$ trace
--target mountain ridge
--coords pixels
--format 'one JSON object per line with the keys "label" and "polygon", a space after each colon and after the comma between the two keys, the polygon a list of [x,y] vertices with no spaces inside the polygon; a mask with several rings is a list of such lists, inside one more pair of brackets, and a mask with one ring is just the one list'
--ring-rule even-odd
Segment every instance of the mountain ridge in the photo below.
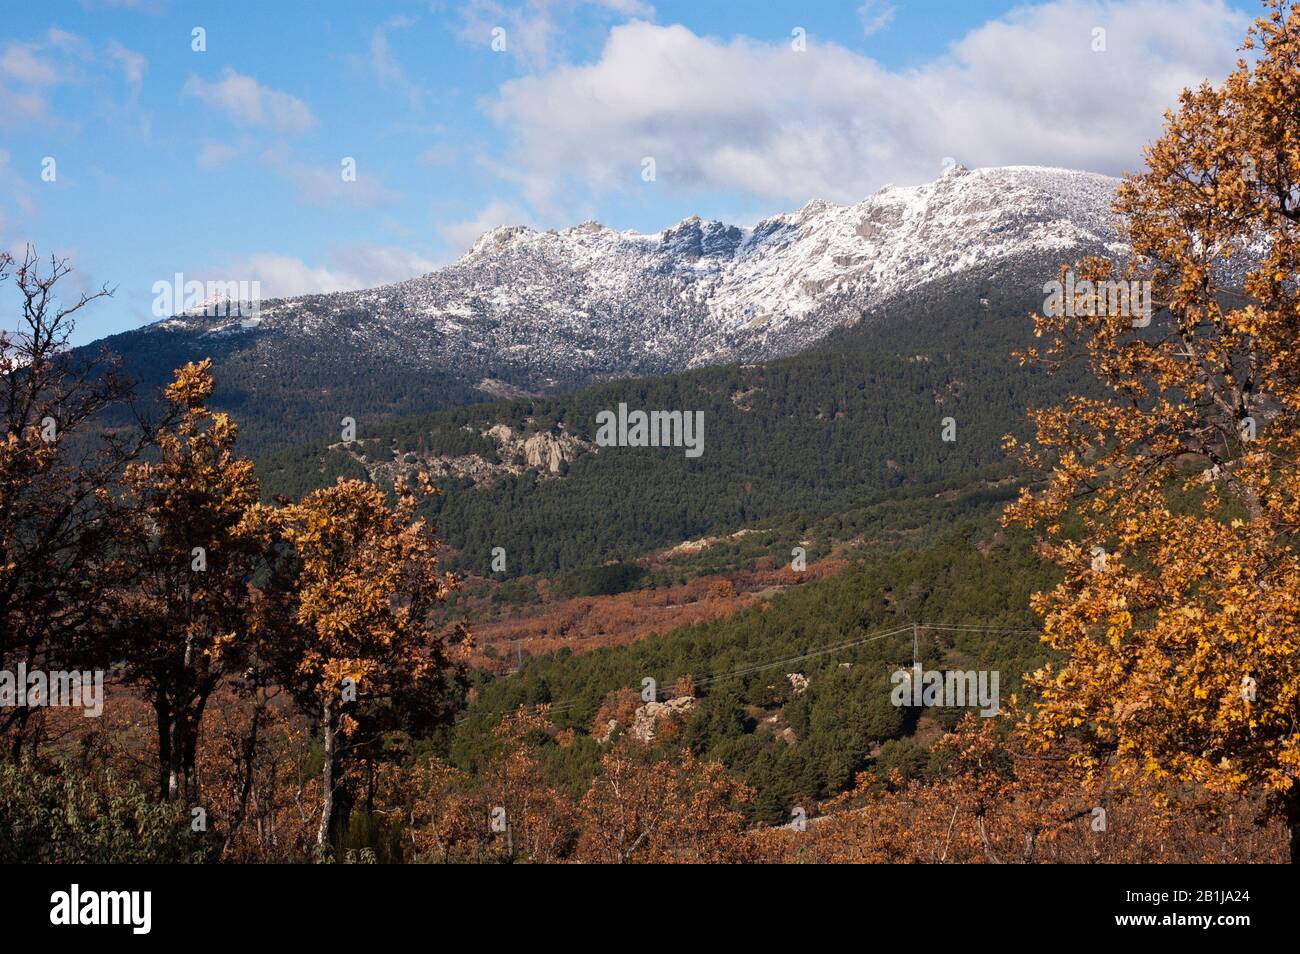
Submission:
{"label": "mountain ridge", "polygon": [[[508,364],[518,348],[564,334],[595,336],[595,341],[560,348],[554,362],[587,367],[591,343],[610,343],[632,317],[619,302],[640,304],[645,347],[614,363],[619,374],[791,354],[849,320],[849,307],[874,304],[922,282],[1025,252],[1092,246],[1119,252],[1109,201],[1118,180],[1096,174],[1024,165],[973,170],[955,166],[934,182],[906,187],[888,185],[856,205],[842,206],[815,199],[797,211],[770,216],[747,228],[693,216],[655,233],[617,231],[592,220],[557,232],[507,224],[487,231],[457,262],[415,278],[369,289],[270,300],[255,317],[181,314],[151,325],[149,330],[190,331],[205,335],[264,334],[272,329],[313,335],[325,317],[357,309],[372,317],[364,332],[399,331],[409,336],[402,349],[426,344],[453,352],[494,346]],[[522,325],[540,319],[550,327],[531,337]],[[568,297],[560,287],[568,278],[582,295]]]}
{"label": "mountain ridge", "polygon": [[486,232],[457,262],[421,276],[377,288],[266,301],[255,315],[181,314],[108,340],[148,384],[159,384],[178,362],[214,355],[219,404],[242,412],[258,443],[273,429],[295,438],[332,429],[343,414],[361,421],[441,409],[510,395],[548,394],[614,379],[653,376],[718,364],[765,361],[800,353],[891,301],[935,280],[982,268],[1026,285],[1044,280],[1040,269],[1008,270],[1007,263],[1072,260],[1087,254],[1122,254],[1111,205],[1118,180],[1092,173],[1028,166],[968,170],[955,165],[934,182],[904,187],[887,186],[853,206],[814,200],[796,211],[770,216],[748,228],[692,216],[656,233],[621,232],[591,221],[556,232],[506,225]]}

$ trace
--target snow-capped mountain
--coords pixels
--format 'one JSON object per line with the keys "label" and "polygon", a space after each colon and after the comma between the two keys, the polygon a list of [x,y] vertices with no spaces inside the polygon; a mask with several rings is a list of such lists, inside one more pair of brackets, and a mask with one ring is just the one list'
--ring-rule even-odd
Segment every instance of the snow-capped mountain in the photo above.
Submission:
{"label": "snow-capped mountain", "polygon": [[932,184],[887,188],[852,206],[817,201],[746,228],[692,217],[656,234],[617,231],[591,221],[559,232],[504,225],[487,233],[461,258],[445,268],[403,282],[366,290],[263,301],[254,316],[222,303],[221,314],[188,312],[106,340],[146,386],[162,383],[183,361],[214,357],[219,403],[238,413],[252,442],[287,442],[327,430],[344,414],[367,420],[439,409],[499,397],[559,391],[617,377],[662,375],[714,363],[762,361],[803,351],[840,327],[872,317],[924,284],[943,278],[973,289],[978,281],[1036,288],[1054,276],[1057,264],[1091,254],[1121,254],[1111,207],[1117,180],[1058,168],[1014,167],[968,170],[955,166]]}
{"label": "snow-capped mountain", "polygon": [[888,186],[858,204],[841,207],[820,200],[745,228],[693,217],[658,233],[619,232],[591,221],[559,232],[504,225],[483,235],[467,254],[446,268],[401,283],[365,290],[263,302],[257,319],[186,314],[150,326],[156,333],[245,336],[267,343],[282,336],[308,337],[358,349],[408,367],[448,368],[540,386],[567,380],[665,372],[710,363],[771,358],[801,350],[875,304],[932,279],[1029,253],[1108,248],[1116,239],[1111,205],[1116,179],[1061,169],[1010,167],[969,171],[957,165],[933,183],[903,188]]}

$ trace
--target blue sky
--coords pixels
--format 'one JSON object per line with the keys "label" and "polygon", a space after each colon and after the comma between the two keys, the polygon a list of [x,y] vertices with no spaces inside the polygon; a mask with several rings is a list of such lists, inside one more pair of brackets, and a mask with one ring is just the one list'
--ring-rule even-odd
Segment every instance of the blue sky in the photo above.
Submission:
{"label": "blue sky", "polygon": [[[616,228],[655,231],[694,213],[746,224],[817,198],[856,202],[884,184],[934,179],[948,156],[969,166],[1045,163],[1116,174],[1133,167],[1181,87],[1226,74],[1256,6],[1244,0],[1059,0],[1050,3],[725,0],[532,0],[528,2],[181,2],[177,0],[68,0],[6,5],[0,42],[0,247],[66,254],[82,287],[116,286],[116,295],[84,315],[76,339],[84,341],[151,322],[152,285],[179,272],[198,280],[258,280],[265,296],[361,287],[410,277],[455,259],[483,230],[504,223],[558,229],[592,218]],[[356,180],[343,180],[346,158],[355,160]],[[196,26],[203,29],[205,50],[193,50]]]}

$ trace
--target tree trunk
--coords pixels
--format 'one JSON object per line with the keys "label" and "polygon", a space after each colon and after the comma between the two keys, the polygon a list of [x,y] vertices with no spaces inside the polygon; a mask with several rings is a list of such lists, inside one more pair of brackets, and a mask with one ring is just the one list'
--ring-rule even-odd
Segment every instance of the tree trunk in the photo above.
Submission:
{"label": "tree trunk", "polygon": [[318,848],[323,849],[328,845],[330,826],[334,808],[334,772],[336,737],[335,718],[330,702],[326,701],[323,705],[322,716],[322,726],[324,742],[324,755],[322,773],[322,806],[317,841]]}
{"label": "tree trunk", "polygon": [[183,759],[186,741],[185,736],[185,714],[179,713],[171,721],[171,740],[168,747],[168,800],[175,800],[181,797],[183,782]]}
{"label": "tree trunk", "polygon": [[155,703],[156,720],[159,746],[159,784],[160,800],[165,801],[169,800],[170,790],[170,773],[172,765],[172,746],[171,741],[172,729],[170,716],[164,701],[158,699]]}
{"label": "tree trunk", "polygon": [[254,784],[256,767],[255,763],[258,743],[260,726],[266,703],[264,695],[259,691],[256,698],[249,733],[242,739],[241,760],[242,779],[239,789],[239,795],[233,817],[227,829],[220,857],[224,858],[229,851],[239,830],[247,817],[249,801]]}
{"label": "tree trunk", "polygon": [[27,723],[31,715],[31,709],[24,706],[15,710],[15,715],[8,728],[13,733],[11,745],[11,760],[16,764],[21,761]]}
{"label": "tree trunk", "polygon": [[210,692],[210,688],[203,688],[196,696],[182,720],[183,738],[180,754],[182,789],[187,799],[192,807],[200,804],[200,785],[196,767],[198,734],[202,718]]}

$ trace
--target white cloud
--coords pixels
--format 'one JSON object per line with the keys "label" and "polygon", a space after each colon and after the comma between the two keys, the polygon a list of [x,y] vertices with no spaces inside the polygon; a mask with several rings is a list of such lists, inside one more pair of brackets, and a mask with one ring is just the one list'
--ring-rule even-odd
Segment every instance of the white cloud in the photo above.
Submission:
{"label": "white cloud", "polygon": [[196,163],[200,168],[208,170],[219,168],[238,158],[242,151],[248,148],[247,143],[242,147],[219,141],[210,141],[204,143],[200,148],[196,158]]}
{"label": "white cloud", "polygon": [[493,200],[472,217],[468,219],[444,224],[439,227],[439,232],[447,242],[451,251],[455,254],[459,254],[469,248],[484,233],[501,225],[533,224],[532,218],[525,212],[513,204],[500,200]]}
{"label": "white cloud", "polygon": [[554,43],[570,28],[573,13],[578,10],[622,18],[635,17],[648,18],[654,15],[653,7],[642,0],[529,0],[525,3],[509,2],[502,0],[470,0],[463,6],[463,24],[458,34],[464,41],[489,47],[493,40],[493,31],[498,28],[505,30],[506,53],[525,66],[539,68],[549,65],[555,57]]}
{"label": "white cloud", "polygon": [[142,87],[144,73],[147,68],[147,59],[141,54],[131,50],[115,40],[110,40],[108,44],[108,51],[111,58],[120,66],[124,78],[134,94],[138,95]]}
{"label": "white cloud", "polygon": [[23,176],[12,164],[12,156],[7,149],[0,147],[0,251],[20,245],[29,239],[29,233],[37,216],[37,207],[32,195],[31,176]]}
{"label": "white cloud", "polygon": [[393,202],[395,197],[361,159],[357,159],[356,180],[346,181],[342,177],[343,156],[328,166],[306,163],[296,159],[284,146],[274,146],[262,152],[262,158],[276,172],[294,186],[302,200],[313,205],[342,205],[357,208],[374,208]]}
{"label": "white cloud", "polygon": [[60,74],[51,61],[41,55],[36,44],[8,43],[0,54],[0,75],[30,86],[49,86],[59,81]]}
{"label": "white cloud", "polygon": [[237,123],[284,133],[300,133],[315,125],[315,118],[307,104],[293,95],[260,84],[254,77],[238,73],[228,66],[219,81],[211,83],[193,75],[185,83],[182,92],[224,112]]}
{"label": "white cloud", "polygon": [[[530,185],[530,201],[615,189],[727,190],[790,203],[821,197],[855,202],[885,183],[932,180],[947,155],[967,165],[1044,164],[1115,173],[1140,163],[1142,145],[1159,132],[1163,114],[1185,86],[1229,72],[1249,19],[1220,0],[1061,0],[1018,8],[968,34],[939,59],[913,69],[891,70],[867,56],[812,38],[802,54],[785,42],[770,44],[739,38],[726,42],[696,35],[685,27],[636,22],[615,27],[595,63],[557,68],[504,83],[490,109],[513,144],[508,164]],[[649,155],[657,161],[657,183],[641,182],[641,161]],[[1100,25],[1108,31],[1107,52],[1092,52],[1092,29]]]}
{"label": "white cloud", "polygon": [[[34,39],[0,41],[0,127],[32,123],[75,126],[76,122],[53,108],[51,94],[59,86],[104,86],[110,69],[119,72],[130,89],[133,99],[140,92],[147,63],[146,57],[110,39],[103,52],[98,52],[90,42],[77,34],[52,26]],[[98,118],[120,123],[119,114],[104,115],[102,102]]]}
{"label": "white cloud", "polygon": [[857,9],[857,13],[865,34],[869,36],[875,34],[890,24],[893,20],[897,11],[896,7],[885,0],[865,0]]}
{"label": "white cloud", "polygon": [[359,287],[369,287],[397,282],[425,274],[439,267],[439,262],[404,248],[367,244],[358,244],[335,250],[331,254],[331,261],[354,275]]}
{"label": "white cloud", "polygon": [[219,269],[206,269],[197,273],[200,281],[258,281],[263,299],[354,290],[397,282],[426,273],[438,266],[434,261],[407,250],[388,246],[359,244],[330,250],[325,264],[311,265],[297,257],[274,253],[259,253],[248,256]]}
{"label": "white cloud", "polygon": [[422,97],[422,90],[407,75],[398,62],[392,51],[389,41],[390,32],[409,28],[416,22],[407,16],[394,16],[385,21],[373,31],[365,64],[379,86],[385,89],[394,89],[402,93],[412,105],[418,105]]}
{"label": "white cloud", "polygon": [[0,45],[0,127],[33,122],[50,122],[53,118],[47,93],[54,87],[72,81],[87,53],[86,41],[57,28],[52,28],[38,38],[30,41],[11,40]]}
{"label": "white cloud", "polygon": [[23,123],[43,120],[47,118],[48,102],[42,94],[33,90],[18,90],[0,84],[0,126],[15,126]]}

